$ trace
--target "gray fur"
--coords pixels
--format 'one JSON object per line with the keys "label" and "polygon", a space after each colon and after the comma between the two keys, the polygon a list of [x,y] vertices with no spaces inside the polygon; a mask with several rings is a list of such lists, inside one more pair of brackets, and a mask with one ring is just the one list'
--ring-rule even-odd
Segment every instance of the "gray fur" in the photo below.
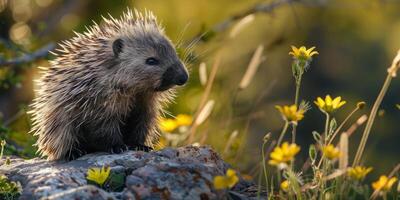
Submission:
{"label": "gray fur", "polygon": [[[142,14],[136,11],[128,10],[120,19],[108,18],[103,18],[104,23],[100,25],[95,24],[82,34],[76,33],[75,37],[60,44],[61,48],[55,53],[56,59],[52,61],[49,68],[42,68],[42,75],[38,82],[39,88],[30,113],[33,115],[33,133],[39,137],[37,143],[39,153],[50,160],[69,159],[77,152],[84,152],[107,151],[126,146],[133,147],[139,145],[145,145],[151,147],[158,138],[158,132],[157,121],[164,105],[173,99],[174,92],[171,88],[175,85],[182,85],[187,79],[187,70],[177,56],[174,47],[164,33],[153,14],[149,12]],[[149,57],[155,57],[161,62],[156,66],[146,64]]]}

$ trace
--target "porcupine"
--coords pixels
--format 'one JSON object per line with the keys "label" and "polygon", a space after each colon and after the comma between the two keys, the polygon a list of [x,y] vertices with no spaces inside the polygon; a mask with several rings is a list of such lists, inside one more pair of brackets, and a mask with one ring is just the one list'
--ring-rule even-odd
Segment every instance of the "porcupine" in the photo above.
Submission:
{"label": "porcupine", "polygon": [[163,29],[153,14],[148,11],[142,13],[128,9],[119,19],[102,17],[104,22],[100,25],[95,23],[82,34],[74,32],[76,36],[59,44],[60,48],[53,53],[57,57],[50,62],[49,68],[41,68],[42,75],[38,82],[37,95],[33,102],[31,111],[33,124],[32,132],[38,137],[37,144],[39,153],[49,160],[71,160],[87,153],[102,151],[117,153],[130,149],[149,150],[158,138],[158,120],[164,105],[170,102],[174,96],[174,86],[186,84],[188,77],[188,73],[186,67],[177,55],[174,45],[165,35]]}

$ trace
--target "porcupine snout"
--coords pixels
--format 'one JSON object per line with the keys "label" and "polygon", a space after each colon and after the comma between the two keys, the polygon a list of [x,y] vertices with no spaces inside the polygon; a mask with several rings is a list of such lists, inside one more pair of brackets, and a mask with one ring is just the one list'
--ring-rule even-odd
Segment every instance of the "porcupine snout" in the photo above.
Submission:
{"label": "porcupine snout", "polygon": [[178,62],[174,64],[170,66],[169,66],[162,76],[162,79],[161,84],[159,88],[160,90],[164,90],[169,88],[173,86],[174,85],[180,85],[178,86],[184,85],[187,81],[189,77],[188,78],[188,73],[186,69],[182,63],[180,62]]}
{"label": "porcupine snout", "polygon": [[188,78],[188,73],[183,64],[179,63],[172,67],[169,67],[175,69],[176,73],[176,74],[173,80],[175,84],[180,86],[185,84],[187,82]]}

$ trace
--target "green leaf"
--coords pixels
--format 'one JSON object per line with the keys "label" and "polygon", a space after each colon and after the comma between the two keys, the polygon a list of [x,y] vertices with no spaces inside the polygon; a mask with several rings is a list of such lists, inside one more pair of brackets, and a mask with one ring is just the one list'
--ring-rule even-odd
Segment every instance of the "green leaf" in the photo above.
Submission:
{"label": "green leaf", "polygon": [[316,145],[311,144],[309,148],[309,156],[311,160],[311,164],[314,164],[317,156],[317,152],[315,146]]}
{"label": "green leaf", "polygon": [[22,188],[20,183],[19,182],[15,182],[8,180],[8,178],[6,176],[2,175],[0,175],[0,199],[17,199],[21,193],[22,192]]}
{"label": "green leaf", "polygon": [[108,191],[118,192],[122,191],[125,185],[125,177],[126,177],[125,173],[121,172],[119,173],[111,173],[111,174],[107,182],[104,187],[106,187],[103,189],[106,189]]}
{"label": "green leaf", "polygon": [[400,111],[400,104],[396,104],[396,106]]}
{"label": "green leaf", "polygon": [[319,143],[321,142],[321,136],[318,132],[314,131],[313,130],[312,134],[315,141]]}
{"label": "green leaf", "polygon": [[332,133],[336,130],[337,126],[337,120],[336,122],[335,118],[333,118],[330,123],[329,132],[328,139]]}

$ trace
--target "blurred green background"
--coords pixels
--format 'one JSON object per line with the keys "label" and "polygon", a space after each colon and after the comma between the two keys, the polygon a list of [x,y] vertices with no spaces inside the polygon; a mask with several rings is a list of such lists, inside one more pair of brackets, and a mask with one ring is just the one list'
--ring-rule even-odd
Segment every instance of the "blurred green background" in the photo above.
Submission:
{"label": "blurred green background", "polygon": [[[15,64],[4,64],[4,62],[32,53],[43,47],[48,47],[73,36],[72,30],[79,32],[85,31],[85,27],[101,21],[101,16],[111,15],[117,18],[127,7],[153,11],[164,26],[167,34],[174,43],[181,41],[185,47],[195,36],[207,32],[204,38],[193,47],[193,58],[188,65],[191,77],[189,82],[185,87],[180,89],[176,102],[167,109],[174,115],[183,113],[193,115],[197,109],[205,88],[200,84],[198,68],[201,62],[206,63],[209,73],[217,53],[220,52],[221,62],[209,98],[215,100],[215,106],[210,117],[198,128],[197,133],[204,144],[209,144],[222,153],[230,134],[237,129],[239,134],[229,153],[222,154],[230,163],[250,175],[254,165],[259,162],[263,135],[271,131],[275,138],[284,123],[273,105],[289,104],[293,102],[295,89],[291,69],[290,45],[310,47],[314,45],[319,53],[312,62],[311,67],[303,78],[301,98],[311,102],[317,97],[326,95],[341,96],[348,102],[335,116],[340,123],[354,107],[358,101],[366,101],[368,106],[354,117],[351,123],[363,114],[367,114],[379,91],[386,75],[386,70],[400,46],[400,1],[396,0],[314,0],[300,1],[280,0],[273,1],[251,0],[117,0],[113,1],[101,0],[0,0],[0,64],[0,108],[2,120],[0,134],[9,143],[6,153],[30,157],[34,157],[34,138],[28,133],[30,124],[29,117],[25,113],[29,104],[34,96],[34,79],[38,77],[37,66],[48,66],[49,56]],[[400,161],[400,135],[399,128],[400,110],[396,109],[395,104],[400,102],[400,81],[396,78],[383,102],[381,114],[377,119],[367,145],[364,163],[375,167],[374,174],[387,173]],[[303,163],[307,154],[308,144],[313,143],[311,131],[316,130],[322,132],[324,124],[324,117],[313,104],[313,109],[309,111],[299,125],[297,139],[302,148],[301,155],[296,162]],[[223,31],[212,31],[214,26],[237,15],[241,15],[257,5],[269,5],[279,3],[271,12],[262,12],[252,15],[251,20],[238,30],[234,37],[230,37],[232,30],[240,19],[230,24]],[[261,44],[265,46],[263,54],[265,58],[247,89],[237,91],[238,85],[256,48]],[[363,128],[359,128],[349,140],[354,154]]]}

